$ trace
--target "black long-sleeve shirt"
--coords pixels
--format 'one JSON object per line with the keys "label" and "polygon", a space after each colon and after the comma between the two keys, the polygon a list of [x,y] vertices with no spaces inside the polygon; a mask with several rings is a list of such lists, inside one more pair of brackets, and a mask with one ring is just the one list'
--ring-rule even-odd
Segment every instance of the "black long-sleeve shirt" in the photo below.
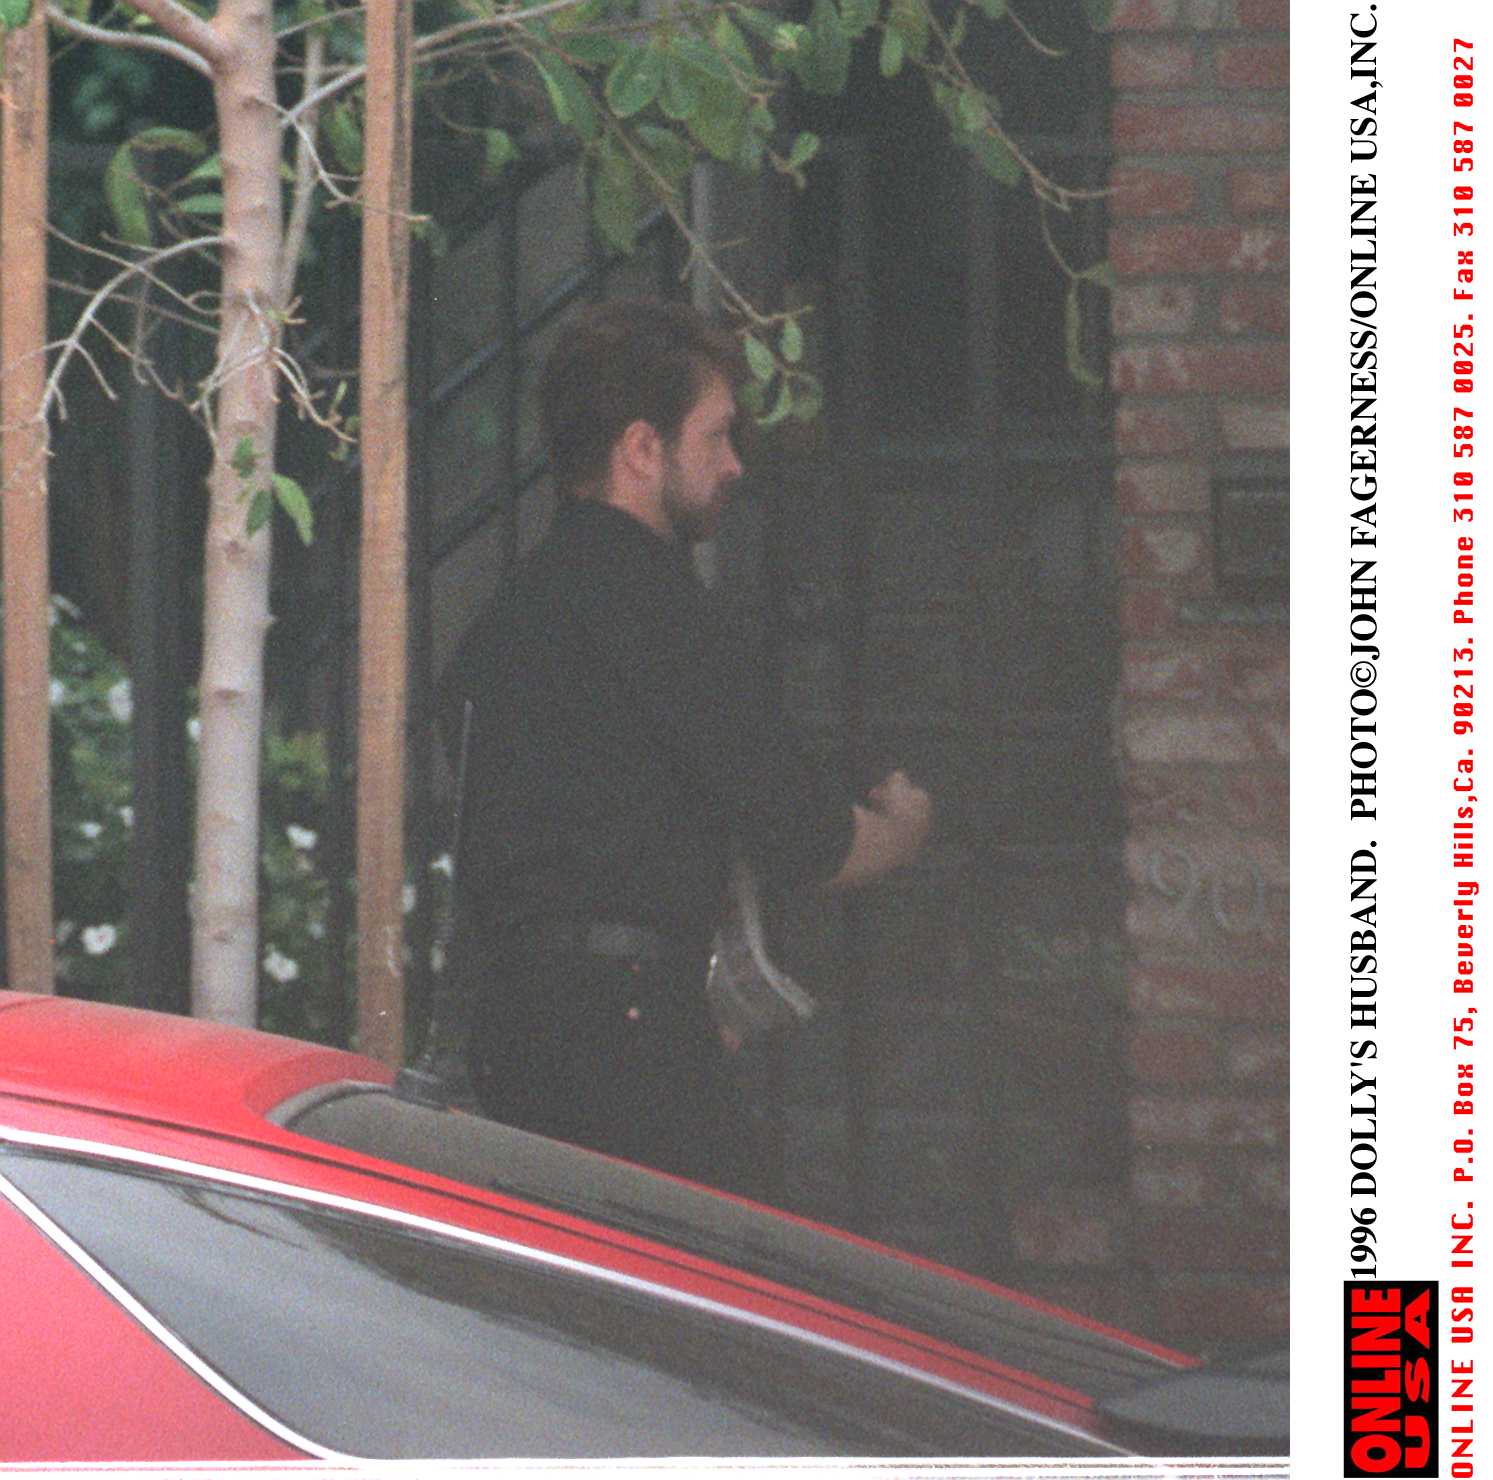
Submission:
{"label": "black long-sleeve shirt", "polygon": [[850,790],[804,754],[741,644],[708,604],[684,548],[611,505],[565,499],[547,536],[521,564],[508,588],[469,629],[443,683],[443,716],[449,744],[465,697],[475,701],[458,882],[463,929],[482,936],[534,918],[611,921],[649,926],[689,945],[707,941],[721,908],[733,838],[766,879],[792,884],[832,877],[847,856],[854,830]]}

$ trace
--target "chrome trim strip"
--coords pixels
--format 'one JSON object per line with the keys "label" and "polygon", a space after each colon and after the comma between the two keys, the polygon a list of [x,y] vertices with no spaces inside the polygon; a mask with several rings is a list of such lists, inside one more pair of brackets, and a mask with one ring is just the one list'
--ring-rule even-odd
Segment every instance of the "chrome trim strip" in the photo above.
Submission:
{"label": "chrome trim strip", "polygon": [[[851,1359],[952,1394],[1014,1418],[1119,1456],[1133,1454],[1087,1431],[889,1357],[706,1297],[427,1217],[297,1185],[107,1143],[0,1125],[0,1143],[61,1151],[170,1172],[348,1212],[448,1238],[736,1322]],[[38,1226],[112,1294],[179,1355],[189,1351],[39,1209],[33,1209]],[[181,1358],[229,1397],[229,1386],[194,1356]],[[240,1402],[262,1423],[285,1436],[291,1433],[243,1397]],[[30,1203],[0,1175],[0,1190],[29,1217]],[[327,1459],[351,1458],[296,1436],[290,1440]],[[377,1176],[357,1168],[347,1169],[358,1175]]]}
{"label": "chrome trim strip", "polygon": [[232,1406],[283,1441],[322,1459],[347,1461],[358,1458],[326,1447],[296,1432],[255,1404],[170,1330],[124,1286],[0,1171],[0,1197],[9,1203],[171,1353]]}

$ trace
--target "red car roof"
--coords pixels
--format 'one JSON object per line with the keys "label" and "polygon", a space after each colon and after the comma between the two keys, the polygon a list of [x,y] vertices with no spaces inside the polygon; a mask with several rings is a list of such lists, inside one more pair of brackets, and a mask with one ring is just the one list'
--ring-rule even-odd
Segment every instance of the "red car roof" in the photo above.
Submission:
{"label": "red car roof", "polygon": [[[423,1188],[476,1200],[494,1216],[521,1215],[542,1243],[599,1233],[618,1259],[631,1249],[676,1266],[679,1279],[727,1276],[743,1300],[791,1298],[810,1316],[821,1308],[874,1330],[925,1330],[931,1339],[911,1336],[930,1362],[941,1352],[969,1351],[997,1385],[1017,1381],[1026,1403],[1089,1406],[1085,1395],[1132,1387],[1161,1370],[1189,1367],[1196,1360],[966,1275],[814,1225],[600,1157],[579,1170],[601,1207],[574,1192],[574,1167],[555,1181],[548,1166],[519,1167],[520,1141],[562,1161],[583,1154],[484,1121],[458,1116],[442,1125],[447,1153],[474,1138],[519,1138],[495,1163],[484,1143],[482,1172],[413,1154],[382,1121],[408,1118],[420,1145],[430,1138],[421,1118],[441,1114],[394,1102],[376,1091],[394,1078],[386,1067],[361,1055],[226,1024],[65,998],[0,991],[0,1094],[85,1119],[98,1114],[126,1118],[136,1126],[125,1140],[167,1154],[189,1155],[178,1144],[200,1135],[228,1138],[223,1165],[266,1174],[255,1160],[287,1153],[319,1162],[327,1189],[364,1170],[400,1184],[399,1206],[423,1202]],[[364,1145],[312,1121],[357,1116],[363,1106],[374,1116],[376,1135]],[[727,1230],[733,1240],[720,1249],[679,1234],[679,1219],[711,1236]],[[662,1226],[634,1222],[634,1211],[659,1212]],[[286,1101],[304,1107],[284,1124]],[[648,1186],[629,1190],[628,1178],[643,1178]]]}
{"label": "red car roof", "polygon": [[0,1090],[192,1128],[261,1140],[278,1140],[263,1118],[273,1105],[314,1086],[336,1080],[391,1082],[389,1069],[361,1055],[225,1024],[59,997],[0,991]]}

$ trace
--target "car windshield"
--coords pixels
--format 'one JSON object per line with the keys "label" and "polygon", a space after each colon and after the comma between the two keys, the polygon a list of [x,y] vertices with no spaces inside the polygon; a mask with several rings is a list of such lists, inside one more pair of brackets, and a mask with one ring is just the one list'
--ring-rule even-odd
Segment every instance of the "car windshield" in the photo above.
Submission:
{"label": "car windshield", "polygon": [[161,1322],[250,1403],[317,1447],[361,1457],[583,1457],[693,1455],[1036,1454],[1093,1452],[1085,1438],[788,1331],[650,1285],[557,1260],[276,1193],[223,1186],[210,1180],[41,1153],[0,1153],[0,1174],[56,1223]]}

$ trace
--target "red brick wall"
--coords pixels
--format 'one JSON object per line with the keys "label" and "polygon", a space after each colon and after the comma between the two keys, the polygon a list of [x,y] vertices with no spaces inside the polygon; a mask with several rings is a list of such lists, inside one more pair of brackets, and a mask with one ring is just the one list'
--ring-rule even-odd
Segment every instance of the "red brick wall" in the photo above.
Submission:
{"label": "red brick wall", "polygon": [[1113,302],[1122,673],[1116,725],[1128,814],[1130,1060],[1134,1149],[1130,1206],[1120,1220],[1131,1266],[1149,1290],[1158,1334],[1190,1347],[1285,1333],[1287,1232],[1287,629],[1221,600],[1215,586],[1211,486],[1219,474],[1283,474],[1287,435],[1287,0],[1116,0],[1112,57],[1114,152],[1111,254],[1119,279]]}

